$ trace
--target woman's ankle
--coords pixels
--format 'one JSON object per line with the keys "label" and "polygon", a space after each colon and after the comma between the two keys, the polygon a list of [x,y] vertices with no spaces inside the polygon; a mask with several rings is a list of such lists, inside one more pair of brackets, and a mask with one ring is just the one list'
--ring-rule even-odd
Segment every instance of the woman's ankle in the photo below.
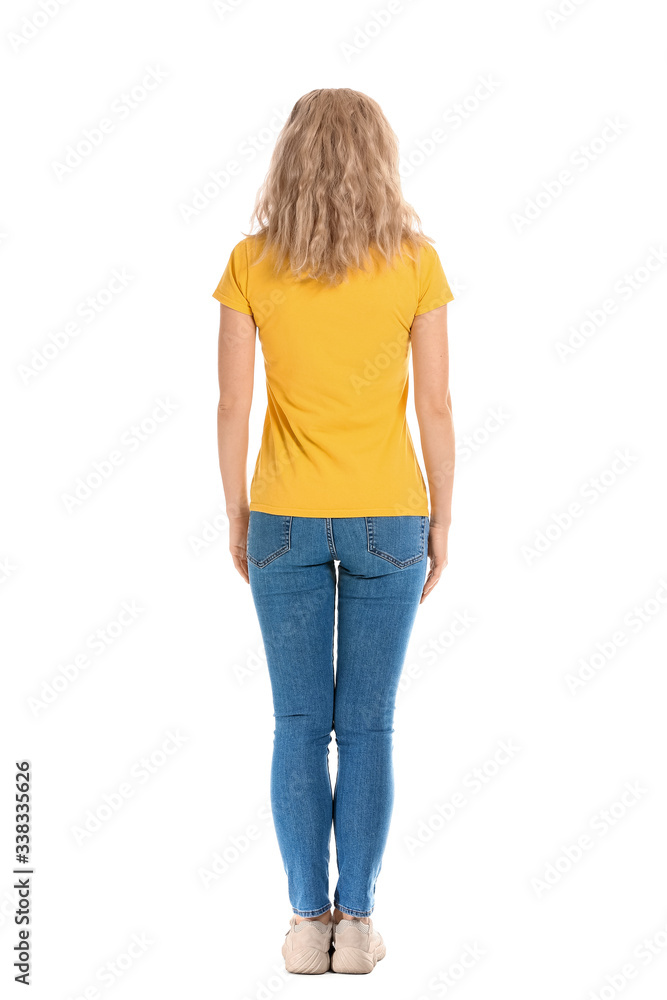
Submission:
{"label": "woman's ankle", "polygon": [[353,915],[344,913],[336,908],[334,908],[333,915],[333,919],[335,923],[339,923],[341,919],[345,919],[349,920],[354,919],[361,919],[365,923],[369,923],[369,917],[365,917],[355,918]]}
{"label": "woman's ankle", "polygon": [[324,923],[330,922],[331,918],[331,911],[326,911],[326,912],[315,917],[303,917],[295,913],[296,923],[299,923],[303,920],[318,920]]}

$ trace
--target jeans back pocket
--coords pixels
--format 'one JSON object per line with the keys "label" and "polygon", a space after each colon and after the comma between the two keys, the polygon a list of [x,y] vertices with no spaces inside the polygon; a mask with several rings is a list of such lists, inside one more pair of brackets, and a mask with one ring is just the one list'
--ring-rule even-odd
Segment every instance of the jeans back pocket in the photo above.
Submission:
{"label": "jeans back pocket", "polygon": [[418,562],[424,558],[429,519],[424,515],[400,515],[398,516],[369,516],[365,518],[369,552],[392,563],[400,569]]}
{"label": "jeans back pocket", "polygon": [[291,532],[292,516],[286,515],[278,515],[260,511],[251,510],[249,516],[247,543],[247,559],[256,566],[262,568],[289,550],[291,545]]}

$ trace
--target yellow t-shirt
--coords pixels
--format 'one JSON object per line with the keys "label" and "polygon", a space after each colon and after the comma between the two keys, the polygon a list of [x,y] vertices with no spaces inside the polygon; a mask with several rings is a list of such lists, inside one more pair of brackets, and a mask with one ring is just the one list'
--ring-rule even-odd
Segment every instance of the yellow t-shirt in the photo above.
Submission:
{"label": "yellow t-shirt", "polygon": [[401,262],[397,255],[392,268],[373,250],[373,271],[351,270],[347,281],[333,289],[309,277],[294,278],[286,267],[280,277],[273,274],[271,256],[256,264],[262,237],[253,234],[235,245],[213,297],[236,310],[254,316],[264,357],[268,403],[260,448],[250,488],[250,510],[306,517],[429,515],[427,492],[406,419],[409,378],[410,328],[415,317],[454,299],[436,250],[429,245]]}

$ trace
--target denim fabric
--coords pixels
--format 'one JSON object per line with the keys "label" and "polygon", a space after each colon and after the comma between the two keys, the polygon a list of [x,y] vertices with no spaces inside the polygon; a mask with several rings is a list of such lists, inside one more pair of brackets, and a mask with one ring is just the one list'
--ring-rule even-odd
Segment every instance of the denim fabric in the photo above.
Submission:
{"label": "denim fabric", "polygon": [[[250,512],[247,545],[249,580],[264,644],[272,689],[275,723],[270,785],[273,820],[287,878],[289,897],[294,913],[313,917],[329,910],[329,864],[332,823],[335,837],[338,877],[332,902],[344,913],[368,917],[374,909],[376,885],[388,834],[394,798],[392,739],[396,693],[426,575],[429,522],[425,515],[312,518],[254,511]],[[331,782],[328,760],[332,729],[335,733],[338,757],[335,791]],[[337,623],[337,660],[334,674],[334,630]]]}

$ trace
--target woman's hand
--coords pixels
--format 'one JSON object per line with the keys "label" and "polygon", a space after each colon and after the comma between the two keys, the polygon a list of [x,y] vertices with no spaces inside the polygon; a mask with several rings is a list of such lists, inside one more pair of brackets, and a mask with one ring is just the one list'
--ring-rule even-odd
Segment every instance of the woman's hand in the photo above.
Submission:
{"label": "woman's hand", "polygon": [[429,522],[428,552],[427,553],[430,560],[430,567],[425,582],[421,598],[420,605],[437,584],[443,571],[448,563],[448,535],[449,525]]}
{"label": "woman's hand", "polygon": [[229,516],[229,547],[235,567],[245,580],[249,585],[249,579],[247,559],[247,541],[249,518],[249,512],[242,514]]}

